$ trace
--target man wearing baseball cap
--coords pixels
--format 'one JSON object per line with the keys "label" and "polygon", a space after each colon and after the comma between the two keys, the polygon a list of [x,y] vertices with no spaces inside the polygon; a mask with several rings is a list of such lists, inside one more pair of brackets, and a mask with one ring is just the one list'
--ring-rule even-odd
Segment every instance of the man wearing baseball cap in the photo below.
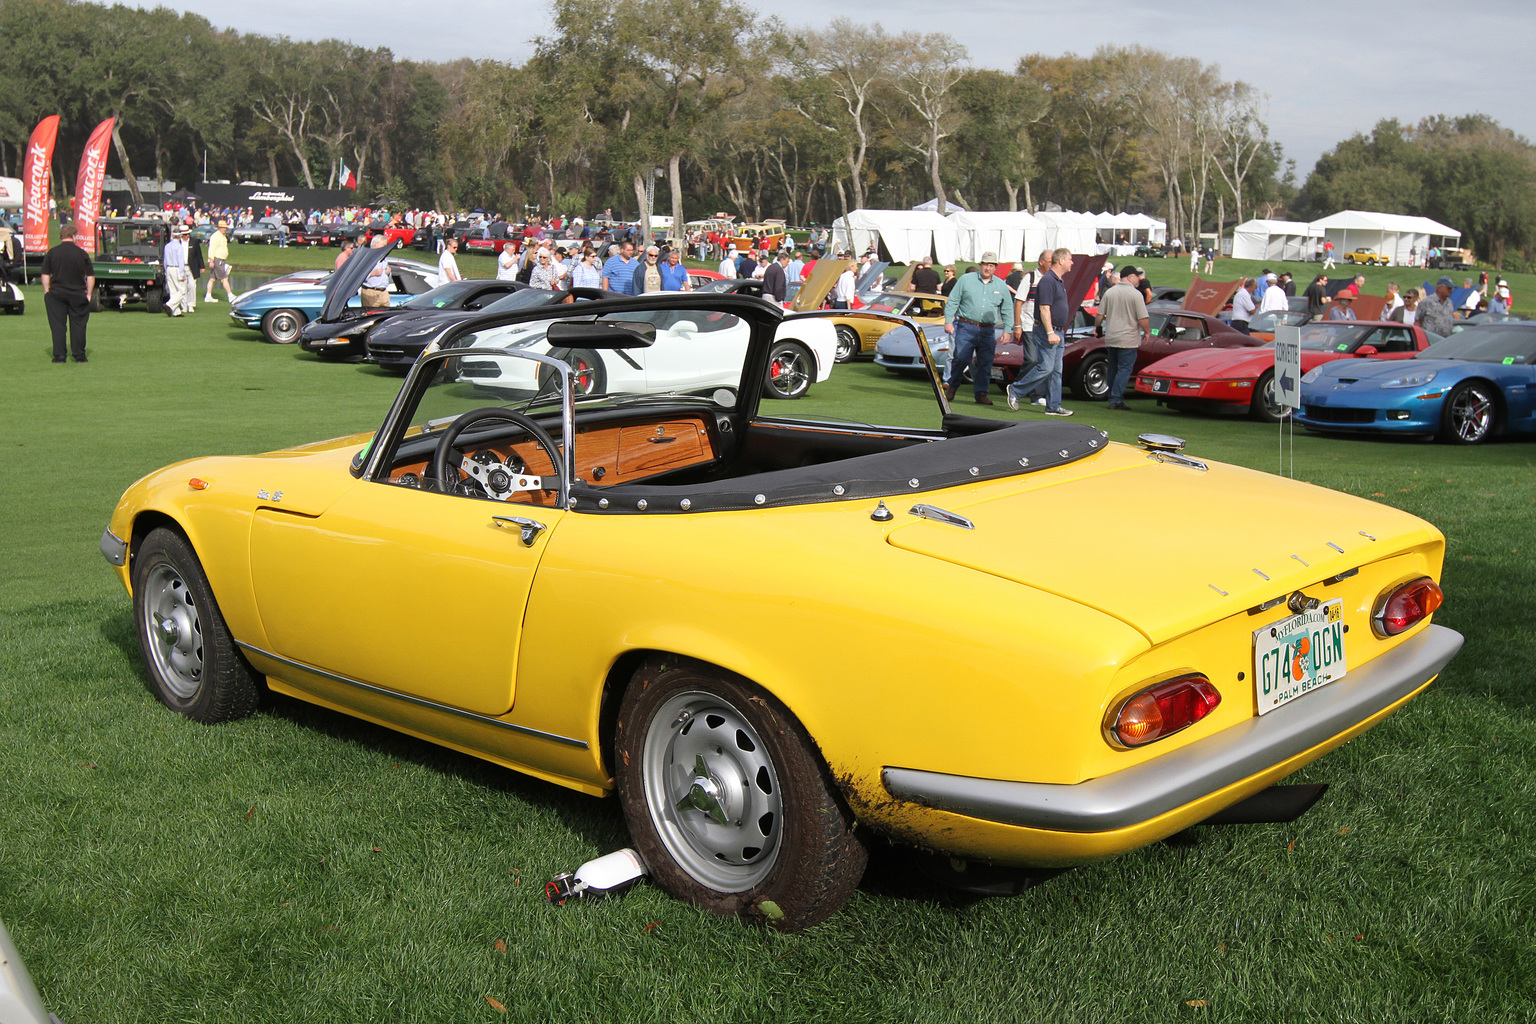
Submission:
{"label": "man wearing baseball cap", "polygon": [[1013,294],[1005,283],[994,277],[998,257],[993,251],[981,254],[977,274],[964,274],[948,297],[945,307],[945,329],[954,339],[947,383],[944,388],[946,399],[953,400],[967,368],[973,365],[972,382],[977,404],[991,405],[992,401],[988,393],[995,354],[997,331],[1011,332],[1013,327]]}
{"label": "man wearing baseball cap", "polygon": [[1106,372],[1109,378],[1108,409],[1125,410],[1129,408],[1124,401],[1124,394],[1131,377],[1140,345],[1150,341],[1149,316],[1140,288],[1141,271],[1132,265],[1121,268],[1119,282],[1108,289],[1100,303],[1099,325],[1103,332],[1107,361]]}
{"label": "man wearing baseball cap", "polygon": [[1452,332],[1455,308],[1450,299],[1455,285],[1449,276],[1441,276],[1438,280],[1433,294],[1424,297],[1418,304],[1415,323],[1428,333],[1449,337]]}

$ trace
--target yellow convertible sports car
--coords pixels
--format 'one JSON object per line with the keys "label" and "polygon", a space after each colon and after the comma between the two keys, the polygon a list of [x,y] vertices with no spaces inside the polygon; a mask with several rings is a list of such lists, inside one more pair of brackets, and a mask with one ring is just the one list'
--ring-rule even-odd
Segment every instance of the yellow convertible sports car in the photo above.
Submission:
{"label": "yellow convertible sports car", "polygon": [[[1426,686],[1459,649],[1461,636],[1433,623],[1444,542],[1434,526],[1385,505],[1190,456],[1163,434],[1124,445],[1084,422],[983,420],[951,413],[934,374],[915,380],[871,368],[849,394],[816,389],[789,408],[759,399],[775,345],[825,329],[825,313],[794,315],[753,296],[671,293],[511,312],[447,326],[415,365],[377,431],[262,455],[202,458],[153,472],[123,494],[100,544],[129,593],[151,685],[166,706],[205,723],[249,715],[268,689],[388,726],[592,796],[616,794],[649,874],[676,897],[792,930],[832,915],[859,883],[872,834],[915,846],[956,875],[1049,870],[1133,850],[1204,820],[1289,820],[1314,798],[1275,783],[1380,721]],[[1129,509],[1156,509],[1164,549],[1179,553],[1157,573],[1126,574],[1120,551],[1021,541],[1054,527],[1100,536],[1123,530]],[[561,353],[596,353],[606,386],[578,396]],[[406,610],[379,629],[378,607]],[[740,367],[735,383],[721,383],[726,360]]]}

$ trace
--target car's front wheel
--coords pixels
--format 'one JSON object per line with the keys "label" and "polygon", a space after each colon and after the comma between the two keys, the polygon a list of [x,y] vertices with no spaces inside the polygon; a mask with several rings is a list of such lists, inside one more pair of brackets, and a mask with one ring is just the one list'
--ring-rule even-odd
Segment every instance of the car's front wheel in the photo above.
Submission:
{"label": "car's front wheel", "polygon": [[796,341],[777,341],[770,351],[767,373],[763,389],[765,397],[776,399],[798,399],[807,393],[814,378],[814,363],[809,351]]}
{"label": "car's front wheel", "polygon": [[304,314],[292,309],[276,309],[269,312],[262,317],[262,332],[268,341],[275,344],[292,344],[298,341],[300,332],[306,321]]}
{"label": "car's front wheel", "polygon": [[1492,386],[1482,381],[1466,381],[1456,386],[1445,400],[1440,439],[1455,444],[1470,445],[1484,443],[1494,436],[1497,423],[1498,407],[1496,394]]}
{"label": "car's front wheel", "polygon": [[132,565],[134,615],[152,690],[165,705],[199,722],[214,723],[245,717],[256,708],[261,690],[261,678],[242,657],[223,619],[196,554],[182,535],[163,527],[148,534],[135,553]]}
{"label": "car's front wheel", "polygon": [[656,659],[640,669],[624,694],[615,743],[616,783],[634,844],[657,883],[673,895],[718,913],[742,915],[784,930],[797,930],[824,920],[842,906],[861,879],[868,855],[821,759],[800,724],[774,697],[723,671],[687,661]]}

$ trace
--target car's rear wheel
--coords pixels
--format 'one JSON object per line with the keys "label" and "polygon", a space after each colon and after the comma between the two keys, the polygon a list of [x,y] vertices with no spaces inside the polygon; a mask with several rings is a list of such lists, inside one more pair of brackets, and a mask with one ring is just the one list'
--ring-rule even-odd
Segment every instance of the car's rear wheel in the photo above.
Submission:
{"label": "car's rear wheel", "polygon": [[857,356],[861,349],[861,342],[860,337],[856,330],[850,326],[844,324],[836,325],[836,347],[834,359],[838,363],[847,363]]}
{"label": "car's rear wheel", "polygon": [[1439,438],[1450,443],[1466,445],[1480,444],[1489,440],[1496,432],[1498,412],[1498,398],[1492,386],[1482,381],[1466,381],[1456,386],[1445,401]]}
{"label": "car's rear wheel", "polygon": [[159,314],[165,310],[167,299],[166,293],[163,288],[153,287],[144,292],[144,300],[146,311],[152,314]]}
{"label": "car's rear wheel", "polygon": [[1254,387],[1249,410],[1250,417],[1259,421],[1275,423],[1288,418],[1290,414],[1290,409],[1280,404],[1277,399],[1273,370],[1267,370],[1260,376]]}
{"label": "car's rear wheel", "polygon": [[269,342],[276,344],[292,344],[298,341],[300,332],[306,321],[305,316],[297,310],[289,309],[275,309],[264,315],[261,322],[263,334]]}
{"label": "car's rear wheel", "polygon": [[777,341],[770,351],[767,373],[763,388],[764,397],[774,399],[798,399],[807,393],[814,378],[814,363],[810,352],[796,341]]}
{"label": "car's rear wheel", "polygon": [[1074,393],[1078,398],[1093,401],[1100,401],[1106,398],[1109,388],[1107,356],[1102,352],[1096,352],[1085,357],[1073,379],[1071,386]]}
{"label": "car's rear wheel", "polygon": [[186,540],[171,529],[159,528],[148,534],[135,553],[132,566],[134,615],[151,687],[162,703],[196,721],[215,723],[241,718],[256,710],[261,690],[261,678],[242,657],[224,621],[196,555]]}
{"label": "car's rear wheel", "polygon": [[615,743],[616,782],[634,844],[655,880],[669,893],[718,913],[743,915],[784,930],[797,930],[826,919],[846,901],[861,879],[868,855],[826,769],[800,724],[770,695],[729,674],[692,662],[657,659],[641,668],[624,694]]}

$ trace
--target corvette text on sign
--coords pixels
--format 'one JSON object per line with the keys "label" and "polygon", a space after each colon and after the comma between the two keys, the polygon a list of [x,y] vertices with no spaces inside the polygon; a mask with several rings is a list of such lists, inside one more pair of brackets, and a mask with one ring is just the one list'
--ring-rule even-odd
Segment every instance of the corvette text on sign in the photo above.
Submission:
{"label": "corvette text on sign", "polygon": [[1276,401],[1280,404],[1292,408],[1300,408],[1300,386],[1301,370],[1300,347],[1300,327],[1290,325],[1278,325],[1275,330],[1274,350],[1276,363],[1274,380]]}

